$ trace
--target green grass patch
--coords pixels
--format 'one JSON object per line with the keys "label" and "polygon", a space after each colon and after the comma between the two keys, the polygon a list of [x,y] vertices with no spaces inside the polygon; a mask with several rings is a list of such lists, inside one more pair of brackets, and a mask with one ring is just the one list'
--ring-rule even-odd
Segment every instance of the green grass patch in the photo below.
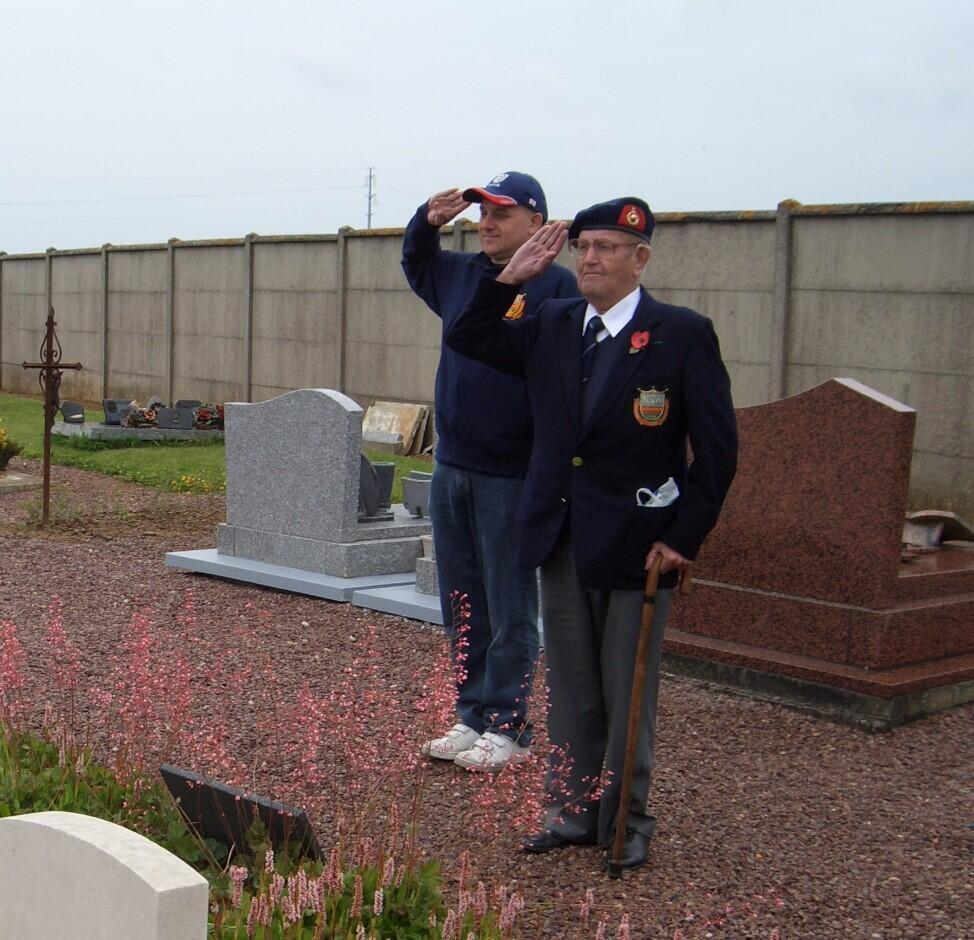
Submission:
{"label": "green grass patch", "polygon": [[[168,491],[195,492],[223,491],[225,485],[225,449],[222,442],[147,442],[137,441],[101,442],[80,438],[52,436],[52,459],[54,463],[119,477],[146,486]],[[40,460],[43,455],[43,408],[40,400],[0,393],[0,422],[23,449],[21,456]],[[370,460],[396,463],[396,476],[392,497],[392,502],[402,502],[401,476],[413,469],[430,471],[432,462],[427,458],[406,457],[367,451]],[[88,420],[102,417],[100,410],[92,415],[92,408],[86,408]]]}

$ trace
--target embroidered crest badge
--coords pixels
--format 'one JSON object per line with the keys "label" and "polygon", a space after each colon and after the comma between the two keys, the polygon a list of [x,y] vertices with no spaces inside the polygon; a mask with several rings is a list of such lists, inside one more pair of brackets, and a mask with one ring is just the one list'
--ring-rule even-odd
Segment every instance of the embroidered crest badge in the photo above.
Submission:
{"label": "embroidered crest badge", "polygon": [[519,319],[524,316],[526,300],[526,294],[519,293],[503,317],[506,319]]}
{"label": "embroidered crest badge", "polygon": [[658,390],[654,387],[648,390],[640,388],[633,404],[633,412],[636,420],[640,425],[648,427],[659,427],[664,423],[668,415],[669,407],[669,400],[667,396],[667,390]]}

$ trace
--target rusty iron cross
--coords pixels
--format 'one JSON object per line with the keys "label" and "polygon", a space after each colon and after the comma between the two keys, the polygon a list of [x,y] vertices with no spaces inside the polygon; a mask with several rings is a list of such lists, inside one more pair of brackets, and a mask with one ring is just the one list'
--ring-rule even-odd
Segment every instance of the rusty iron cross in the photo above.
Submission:
{"label": "rusty iron cross", "polygon": [[55,415],[60,405],[59,390],[63,370],[79,370],[83,368],[82,363],[67,363],[62,361],[62,349],[55,331],[54,309],[52,305],[47,316],[45,336],[40,349],[40,362],[23,362],[23,369],[39,369],[39,383],[44,395],[44,418],[43,496],[41,525],[47,525],[49,518],[51,449],[51,432]]}

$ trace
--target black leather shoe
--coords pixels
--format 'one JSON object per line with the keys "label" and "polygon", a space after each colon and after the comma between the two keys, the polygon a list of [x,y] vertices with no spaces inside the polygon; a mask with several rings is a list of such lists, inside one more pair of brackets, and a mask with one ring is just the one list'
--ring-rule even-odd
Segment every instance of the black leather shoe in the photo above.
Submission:
{"label": "black leather shoe", "polygon": [[[618,863],[618,868],[629,869],[638,868],[645,864],[648,858],[649,838],[644,834],[632,829],[627,829],[622,855]],[[610,845],[606,852],[605,867],[612,867],[612,846]]]}
{"label": "black leather shoe", "polygon": [[522,843],[522,850],[528,853],[541,854],[573,845],[593,844],[593,840],[583,841],[572,841],[554,830],[546,829],[524,839]]}

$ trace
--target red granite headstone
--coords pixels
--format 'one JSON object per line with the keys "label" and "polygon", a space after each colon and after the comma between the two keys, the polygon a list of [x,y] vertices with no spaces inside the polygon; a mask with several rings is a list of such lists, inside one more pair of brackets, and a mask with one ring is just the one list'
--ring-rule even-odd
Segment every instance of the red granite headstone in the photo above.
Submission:
{"label": "red granite headstone", "polygon": [[741,443],[739,469],[720,520],[697,559],[695,593],[675,605],[667,633],[667,649],[674,653],[887,698],[974,679],[974,553],[951,547],[908,561],[902,560],[901,541],[907,505],[915,411],[851,379],[833,379],[800,395],[737,412]]}

